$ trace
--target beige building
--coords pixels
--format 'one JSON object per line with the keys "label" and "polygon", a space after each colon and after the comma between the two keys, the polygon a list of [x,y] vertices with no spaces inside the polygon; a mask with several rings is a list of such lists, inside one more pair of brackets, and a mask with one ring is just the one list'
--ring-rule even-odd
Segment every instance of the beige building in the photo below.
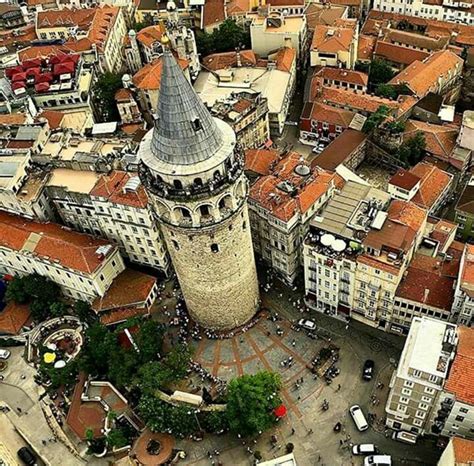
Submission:
{"label": "beige building", "polygon": [[[188,309],[192,318],[202,326],[220,329],[233,328],[244,324],[252,318],[259,305],[258,284],[247,207],[248,183],[243,173],[243,154],[236,146],[236,137],[231,127],[221,120],[212,117],[198,97],[170,51],[166,49],[163,55],[163,66],[158,104],[157,123],[141,142],[139,156],[141,161],[140,176],[152,196],[157,217]],[[177,109],[170,113],[169,108]]]}
{"label": "beige building", "polygon": [[453,310],[457,323],[468,326],[472,325],[474,313],[474,246],[466,243],[461,260],[459,274],[459,278],[456,283],[455,293],[455,297],[453,305]]}
{"label": "beige building", "polygon": [[251,40],[252,50],[257,54],[266,57],[277,51],[283,47],[290,47],[295,49],[297,59],[302,60],[306,52],[307,32],[306,16],[302,14],[297,16],[289,16],[277,11],[273,11],[267,16],[261,16],[257,14],[252,20],[250,27]]}
{"label": "beige building", "polygon": [[256,181],[250,189],[249,208],[250,222],[255,251],[288,283],[292,283],[300,271],[302,260],[302,242],[308,231],[311,219],[325,204],[332,196],[342,181],[336,174],[330,173],[318,167],[311,168],[302,159],[301,155],[294,152],[283,158],[275,165],[268,169],[268,173]]}
{"label": "beige building", "polygon": [[450,440],[439,460],[436,466],[470,466],[474,458],[474,441],[453,437]]}
{"label": "beige building", "polygon": [[126,269],[117,247],[103,240],[84,234],[78,233],[54,223],[38,223],[0,211],[0,269],[3,274],[22,275],[37,273],[50,279],[59,285],[66,296],[90,302],[98,296],[104,296],[116,276]]}
{"label": "beige building", "polygon": [[55,10],[42,11],[37,14],[36,21],[36,33],[39,39],[46,40],[62,39],[66,41],[65,46],[70,42],[80,41],[85,43],[81,47],[85,49],[91,48],[95,53],[101,71],[119,72],[123,64],[122,51],[124,39],[127,33],[126,25],[122,9],[116,6],[103,6],[95,8],[90,8]]}
{"label": "beige building", "polygon": [[113,171],[107,175],[100,175],[92,171],[80,171],[58,168],[53,170],[47,184],[48,197],[55,208],[63,223],[77,230],[105,238],[118,246],[123,256],[134,263],[160,270],[167,275],[170,270],[170,262],[159,230],[154,222],[152,208],[148,196],[137,175],[119,171]]}
{"label": "beige building", "polygon": [[210,110],[211,114],[221,119],[230,125],[236,134],[237,141],[244,150],[261,147],[268,142],[270,138],[268,114],[268,101],[258,93],[249,93],[244,91],[239,93],[233,93],[226,99],[216,101]]}
{"label": "beige building", "polygon": [[268,60],[259,59],[252,51],[231,52],[211,55],[203,59],[203,67],[210,71],[201,71],[194,85],[197,92],[208,107],[212,107],[217,101],[229,98],[230,94],[244,91],[248,93],[259,93],[262,97],[267,99],[270,130],[275,136],[282,134],[289,111],[291,100],[295,90],[296,82],[296,53],[294,49],[286,47],[269,56]]}
{"label": "beige building", "polygon": [[315,29],[310,48],[310,62],[311,66],[319,66],[342,67],[353,70],[357,59],[359,28],[356,20],[342,19],[337,19],[334,24],[330,26],[322,25],[317,25]]}
{"label": "beige building", "polygon": [[436,412],[436,404],[448,375],[449,368],[455,356],[455,350],[458,340],[456,326],[426,317],[418,318],[413,320],[397,369],[393,373],[390,383],[390,391],[386,406],[386,424],[389,428],[411,432],[417,435],[430,434]]}

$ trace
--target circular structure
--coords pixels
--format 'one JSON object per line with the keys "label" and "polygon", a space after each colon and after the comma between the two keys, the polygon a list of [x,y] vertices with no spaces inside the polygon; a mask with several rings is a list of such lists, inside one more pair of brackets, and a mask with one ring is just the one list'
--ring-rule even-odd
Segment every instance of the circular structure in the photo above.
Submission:
{"label": "circular structure", "polygon": [[335,239],[335,237],[331,234],[324,234],[321,238],[321,243],[325,246],[329,247],[330,246],[334,243]]}
{"label": "circular structure", "polygon": [[64,368],[66,366],[66,362],[63,360],[59,360],[55,362],[54,367],[56,369]]}
{"label": "circular structure", "polygon": [[56,358],[56,354],[54,353],[46,352],[48,353],[44,353],[43,358],[45,363],[48,364],[52,363],[54,362]]}
{"label": "circular structure", "polygon": [[135,443],[130,453],[141,464],[147,466],[154,466],[163,464],[172,458],[174,444],[174,438],[168,434],[160,433],[152,433],[149,429],[145,429]]}
{"label": "circular structure", "polygon": [[338,239],[334,241],[332,245],[332,249],[337,252],[341,252],[345,250],[346,246],[346,242],[345,241],[341,239]]}
{"label": "circular structure", "polygon": [[295,168],[295,173],[301,176],[308,176],[311,172],[310,168],[308,166],[301,164],[302,165],[297,165]]}
{"label": "circular structure", "polygon": [[167,46],[163,54],[163,66],[155,127],[142,140],[139,151],[141,179],[149,191],[188,310],[192,318],[203,327],[223,330],[239,327],[249,321],[255,313],[259,304],[259,294],[255,262],[247,207],[248,183],[243,172],[243,152],[237,147],[235,133],[227,123],[212,116],[185,77]]}

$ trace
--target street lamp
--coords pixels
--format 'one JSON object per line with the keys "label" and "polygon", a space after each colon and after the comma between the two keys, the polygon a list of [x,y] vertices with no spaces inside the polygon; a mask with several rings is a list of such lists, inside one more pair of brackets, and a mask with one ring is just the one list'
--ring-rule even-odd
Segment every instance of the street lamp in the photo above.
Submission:
{"label": "street lamp", "polygon": [[200,431],[202,431],[202,428],[200,424],[196,413],[200,412],[200,410],[195,410],[197,411],[188,411],[187,414],[189,415],[193,414],[197,424]]}

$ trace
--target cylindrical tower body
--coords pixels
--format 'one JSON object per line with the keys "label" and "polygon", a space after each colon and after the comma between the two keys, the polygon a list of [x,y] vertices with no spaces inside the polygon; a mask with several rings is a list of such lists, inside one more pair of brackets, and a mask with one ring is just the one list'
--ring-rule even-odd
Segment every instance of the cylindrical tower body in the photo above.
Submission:
{"label": "cylindrical tower body", "polygon": [[235,135],[231,127],[222,121],[212,118],[184,76],[170,52],[165,50],[158,108],[158,117],[156,127],[146,135],[141,144],[139,154],[141,160],[140,175],[152,196],[156,212],[190,315],[203,326],[218,329],[230,329],[244,324],[255,314],[259,301],[258,284],[247,207],[248,183],[243,173],[243,154],[236,145]]}

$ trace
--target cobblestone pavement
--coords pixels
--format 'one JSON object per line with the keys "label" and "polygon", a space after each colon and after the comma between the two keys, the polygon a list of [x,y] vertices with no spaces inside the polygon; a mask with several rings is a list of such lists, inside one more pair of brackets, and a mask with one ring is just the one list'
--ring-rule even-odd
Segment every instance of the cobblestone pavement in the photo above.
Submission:
{"label": "cobblestone pavement", "polygon": [[[362,465],[362,459],[351,455],[350,443],[375,443],[382,452],[391,454],[395,465],[428,465],[435,464],[440,455],[431,442],[425,441],[415,446],[410,446],[393,441],[384,435],[384,428],[376,423],[370,430],[363,433],[357,431],[348,415],[348,408],[354,404],[359,404],[365,413],[375,413],[379,419],[383,417],[383,410],[388,392],[388,382],[404,343],[401,337],[384,333],[355,322],[346,327],[346,323],[313,313],[299,313],[297,301],[302,298],[301,291],[293,290],[271,278],[272,288],[262,294],[263,307],[278,314],[286,320],[275,323],[264,318],[246,333],[229,340],[212,341],[204,340],[197,343],[195,358],[205,367],[220,377],[227,379],[246,373],[253,373],[261,369],[277,370],[281,373],[284,384],[282,396],[289,413],[276,427],[273,432],[267,432],[255,439],[245,439],[246,444],[231,435],[206,437],[201,443],[183,441],[178,444],[189,453],[187,464],[203,466],[212,464],[206,453],[217,448],[221,453],[219,459],[224,465],[253,465],[253,456],[247,452],[247,448],[261,452],[265,460],[283,454],[287,443],[295,444],[295,456],[300,466],[325,465]],[[338,364],[341,373],[330,386],[319,380],[314,380],[305,366],[329,340],[341,348]],[[315,320],[318,326],[318,340],[312,340],[303,332],[295,332],[290,325],[303,316]],[[375,360],[376,376],[372,382],[364,382],[361,378],[362,365],[367,358]],[[292,368],[282,367],[279,363],[292,355],[295,362]],[[303,376],[304,382],[299,390],[294,390],[294,381]],[[271,448],[270,436],[274,433],[278,438],[277,448]],[[340,421],[343,426],[342,433],[333,433],[333,426]],[[329,401],[330,409],[322,412],[321,405],[324,398]],[[276,336],[276,324],[285,331],[281,337]],[[372,393],[380,400],[376,406],[371,403]],[[383,390],[376,388],[379,381],[385,384]]]}

